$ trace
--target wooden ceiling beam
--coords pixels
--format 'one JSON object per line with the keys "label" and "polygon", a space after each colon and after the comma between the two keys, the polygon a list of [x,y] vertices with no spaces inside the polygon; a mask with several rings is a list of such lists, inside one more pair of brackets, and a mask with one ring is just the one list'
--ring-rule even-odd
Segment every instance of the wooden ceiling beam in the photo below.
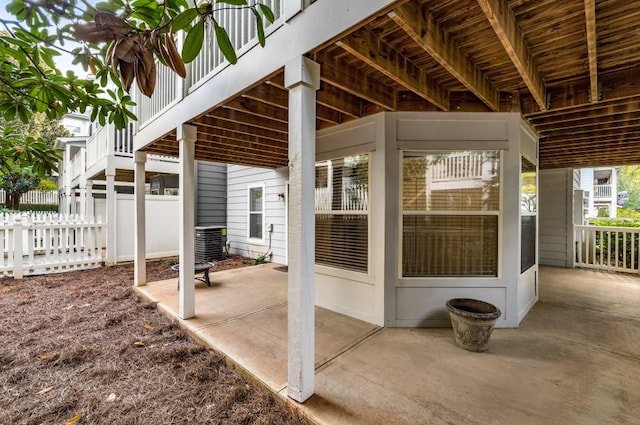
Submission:
{"label": "wooden ceiling beam", "polygon": [[577,143],[587,141],[592,141],[596,142],[601,141],[605,142],[610,141],[613,137],[617,137],[625,139],[631,139],[640,136],[640,126],[631,126],[624,130],[620,130],[613,134],[609,131],[605,130],[599,131],[595,131],[584,134],[572,135],[566,135],[554,137],[545,137],[541,139],[541,146],[544,141],[544,143]]}
{"label": "wooden ceiling beam", "polygon": [[202,158],[206,158],[211,161],[273,168],[277,168],[287,164],[288,158],[287,154],[281,155],[267,155],[263,152],[256,152],[250,149],[236,147],[233,149],[229,149],[229,144],[213,140],[202,140],[196,147],[196,157]]}
{"label": "wooden ceiling beam", "polygon": [[[320,88],[316,93],[316,100],[317,104],[353,118],[358,118],[362,116],[362,103],[361,99],[351,93],[345,92],[327,84],[321,84]],[[269,84],[273,85],[283,90],[287,90],[284,84],[284,74],[280,74],[269,81]]]}
{"label": "wooden ceiling beam", "polygon": [[243,111],[235,110],[226,107],[222,107],[216,109],[208,114],[207,116],[213,117],[233,123],[242,124],[258,128],[279,132],[286,136],[288,133],[288,128],[287,124],[280,121],[267,119]]}
{"label": "wooden ceiling beam", "polygon": [[287,135],[279,132],[275,132],[268,129],[255,127],[233,122],[226,121],[212,116],[205,116],[196,120],[196,125],[202,126],[214,130],[214,133],[227,131],[231,133],[235,133],[239,135],[269,140],[281,143],[286,146],[288,140]]}
{"label": "wooden ceiling beam", "polygon": [[587,118],[579,120],[564,122],[549,123],[545,125],[536,124],[535,128],[542,136],[549,132],[558,131],[563,131],[570,133],[576,130],[588,130],[593,131],[601,128],[606,129],[612,126],[615,126],[627,123],[631,124],[640,120],[640,113],[636,111],[632,113],[623,113],[605,116],[601,118]]}
{"label": "wooden ceiling beam", "polygon": [[568,119],[571,117],[593,117],[604,116],[615,111],[615,113],[624,112],[631,112],[639,110],[640,100],[639,95],[601,101],[595,104],[584,104],[571,106],[557,109],[553,109],[543,113],[528,114],[524,114],[525,118],[534,123],[538,120],[543,119],[559,120]]}
{"label": "wooden ceiling beam", "polygon": [[582,135],[586,135],[590,134],[594,131],[609,131],[613,137],[618,131],[628,131],[640,124],[640,120],[633,120],[631,121],[625,121],[621,123],[614,123],[604,126],[594,126],[595,128],[578,128],[571,130],[562,129],[551,131],[541,134],[541,137],[560,137],[558,138]]}
{"label": "wooden ceiling beam", "polygon": [[579,156],[584,154],[585,150],[590,150],[609,151],[613,150],[617,153],[627,152],[625,153],[635,153],[640,147],[640,140],[636,140],[621,142],[614,142],[606,145],[600,144],[595,144],[587,143],[569,147],[570,148],[560,146],[556,149],[548,149],[540,150],[540,154],[546,156],[550,155],[557,156],[562,156],[575,155]]}
{"label": "wooden ceiling beam", "polygon": [[288,144],[285,142],[279,142],[271,140],[267,140],[254,136],[249,136],[231,131],[218,129],[211,129],[212,131],[208,132],[206,127],[202,126],[198,128],[198,141],[223,140],[227,142],[230,151],[239,147],[249,149],[258,152],[266,153],[271,152],[288,152]]}
{"label": "wooden ceiling beam", "polygon": [[224,104],[224,107],[233,110],[249,114],[261,119],[273,120],[288,125],[288,114],[287,110],[281,108],[271,107],[264,103],[246,98],[239,97]]}
{"label": "wooden ceiling beam", "polygon": [[320,89],[316,93],[316,102],[320,105],[336,110],[341,113],[354,118],[358,118],[362,116],[363,105],[362,104],[362,100],[351,94],[343,91],[327,83],[322,83]]}
{"label": "wooden ceiling beam", "polygon": [[[242,97],[263,103],[272,107],[282,109],[288,117],[288,94],[287,90],[281,88],[276,84],[269,83],[260,85],[244,93]],[[341,112],[327,107],[323,105],[317,105],[316,114],[318,120],[325,121],[334,124],[342,123],[344,119]]]}
{"label": "wooden ceiling beam", "polygon": [[396,82],[408,90],[412,91],[438,107],[442,110],[449,111],[449,96],[447,91],[428,77],[427,73],[413,64],[410,60],[389,46],[382,40],[369,31],[360,30],[342,38],[336,44],[352,55]]}
{"label": "wooden ceiling beam", "polygon": [[329,84],[344,91],[381,107],[387,110],[392,111],[396,109],[396,95],[394,89],[384,85],[372,78],[364,72],[343,62],[336,58],[325,53],[320,53],[313,56],[321,66],[321,81]]}
{"label": "wooden ceiling beam", "polygon": [[590,87],[590,97],[591,103],[596,103],[599,99],[597,60],[597,44],[596,23],[596,11],[595,0],[584,0],[585,6],[586,30],[587,46],[589,67]]}
{"label": "wooden ceiling beam", "polygon": [[541,111],[547,111],[545,86],[536,64],[525,41],[512,10],[509,7],[505,0],[477,0],[477,1],[511,60],[537,104]]}
{"label": "wooden ceiling beam", "polygon": [[499,92],[477,66],[463,54],[450,37],[447,36],[434,17],[424,9],[418,0],[413,0],[389,12],[388,16],[392,19],[425,51],[444,68],[481,100],[493,111],[498,111],[500,107],[500,97]]}
{"label": "wooden ceiling beam", "polygon": [[590,83],[585,78],[581,82],[546,88],[549,100],[549,110],[544,112],[539,111],[530,96],[525,95],[522,101],[522,113],[529,118],[541,115],[546,116],[550,114],[563,114],[572,110],[589,109],[604,104],[624,102],[630,99],[640,98],[640,84],[638,84],[638,68],[605,74],[599,73],[598,78],[600,89],[600,100],[596,105],[590,102]]}

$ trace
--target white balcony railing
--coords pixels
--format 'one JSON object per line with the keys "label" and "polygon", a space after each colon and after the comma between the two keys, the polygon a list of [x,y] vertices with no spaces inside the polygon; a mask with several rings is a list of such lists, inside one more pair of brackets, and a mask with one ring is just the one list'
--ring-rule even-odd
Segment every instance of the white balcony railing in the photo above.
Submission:
{"label": "white balcony railing", "polygon": [[611,199],[612,197],[612,187],[609,183],[604,185],[594,185],[594,199]]}
{"label": "white balcony railing", "polygon": [[133,135],[134,123],[129,123],[126,128],[119,130],[112,123],[99,128],[87,141],[86,146],[86,168],[89,168],[106,156],[118,156],[133,157]]}
{"label": "white balcony railing", "polygon": [[431,182],[458,180],[465,180],[482,178],[484,170],[484,166],[485,162],[481,153],[468,153],[445,156],[429,166]]}
{"label": "white balcony railing", "polygon": [[[194,61],[187,65],[187,77],[184,81],[165,66],[158,64],[157,84],[153,95],[149,98],[136,91],[134,96],[137,104],[138,128],[141,129],[158,115],[179,101],[192,90],[224,69],[228,64],[219,50],[212,33],[206,35],[201,52]],[[231,9],[222,11],[216,17],[220,25],[227,29],[231,41],[235,48],[239,58],[253,47],[258,44],[258,40],[255,28],[255,19],[250,9]],[[266,35],[274,31],[283,24],[283,0],[263,0],[262,3],[270,7],[275,17],[274,23],[270,24],[264,19]]]}
{"label": "white balcony railing", "polygon": [[594,226],[574,225],[575,245],[574,266],[579,267],[622,272],[639,273],[639,252],[640,228],[622,227]]}
{"label": "white balcony railing", "polygon": [[84,173],[85,169],[85,157],[86,157],[84,149],[80,149],[71,159],[70,164],[70,173],[71,173],[70,177],[71,181],[80,177]]}
{"label": "white balcony railing", "polygon": [[[345,184],[342,189],[340,210],[345,211],[368,211],[368,187],[364,184]],[[333,197],[332,187],[327,187],[323,188],[315,188],[315,211],[329,211],[334,209],[332,195]]]}

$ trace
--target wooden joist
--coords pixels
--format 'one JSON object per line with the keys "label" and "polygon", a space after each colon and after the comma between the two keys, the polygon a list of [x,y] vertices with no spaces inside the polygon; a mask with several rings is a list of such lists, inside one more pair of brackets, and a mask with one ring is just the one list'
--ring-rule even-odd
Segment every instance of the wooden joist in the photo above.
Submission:
{"label": "wooden joist", "polygon": [[412,91],[445,111],[449,110],[448,92],[434,81],[422,70],[416,66],[406,57],[392,49],[382,40],[367,30],[362,30],[343,37],[337,45],[408,90]]}
{"label": "wooden joist", "polygon": [[395,21],[416,43],[481,100],[493,111],[499,111],[499,93],[479,68],[464,55],[450,38],[444,33],[444,29],[440,27],[433,16],[423,9],[420,2],[413,0],[389,12],[389,17]]}
{"label": "wooden joist", "polygon": [[477,0],[477,1],[511,60],[518,71],[522,79],[539,106],[540,110],[546,110],[545,87],[534,60],[523,37],[513,13],[504,0]]}

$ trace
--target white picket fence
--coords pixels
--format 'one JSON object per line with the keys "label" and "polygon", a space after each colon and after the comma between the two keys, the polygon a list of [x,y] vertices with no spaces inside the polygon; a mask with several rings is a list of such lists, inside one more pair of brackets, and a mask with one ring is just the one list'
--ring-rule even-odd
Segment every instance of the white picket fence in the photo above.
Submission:
{"label": "white picket fence", "polygon": [[105,224],[98,218],[97,222],[91,217],[82,217],[75,215],[43,214],[0,214],[0,276],[11,276],[19,280],[26,275],[54,273],[76,269],[96,268],[103,262]]}
{"label": "white picket fence", "polygon": [[[59,201],[58,195],[58,191],[48,191],[32,190],[23,194],[21,198],[21,204],[46,204],[57,205]],[[0,204],[4,204],[6,200],[6,194],[4,190],[0,188]]]}

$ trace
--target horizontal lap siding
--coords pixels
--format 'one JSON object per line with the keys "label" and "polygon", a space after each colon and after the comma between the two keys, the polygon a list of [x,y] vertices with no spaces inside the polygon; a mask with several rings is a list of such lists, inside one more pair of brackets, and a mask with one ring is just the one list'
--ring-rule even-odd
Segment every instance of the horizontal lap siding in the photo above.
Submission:
{"label": "horizontal lap siding", "polygon": [[[271,248],[273,252],[272,262],[281,263],[286,263],[286,203],[278,194],[285,194],[286,188],[287,174],[286,170],[275,170],[229,165],[227,171],[228,184],[227,189],[227,219],[228,239],[231,244],[231,252],[253,258],[266,253],[268,249],[269,241],[267,229],[269,224],[273,224],[273,231],[271,235]],[[265,183],[265,216],[264,243],[255,243],[247,241],[247,224],[248,186]]]}
{"label": "horizontal lap siding", "polygon": [[541,170],[539,182],[540,186],[539,193],[540,198],[539,215],[539,264],[563,267],[572,267],[573,262],[569,253],[573,250],[567,241],[573,230],[570,219],[572,215],[572,207],[573,199],[568,199],[568,194],[573,192],[575,174],[565,169],[558,170]]}
{"label": "horizontal lap siding", "polygon": [[227,191],[227,165],[201,161],[197,161],[197,209],[196,226],[227,226],[227,221],[226,193]]}

